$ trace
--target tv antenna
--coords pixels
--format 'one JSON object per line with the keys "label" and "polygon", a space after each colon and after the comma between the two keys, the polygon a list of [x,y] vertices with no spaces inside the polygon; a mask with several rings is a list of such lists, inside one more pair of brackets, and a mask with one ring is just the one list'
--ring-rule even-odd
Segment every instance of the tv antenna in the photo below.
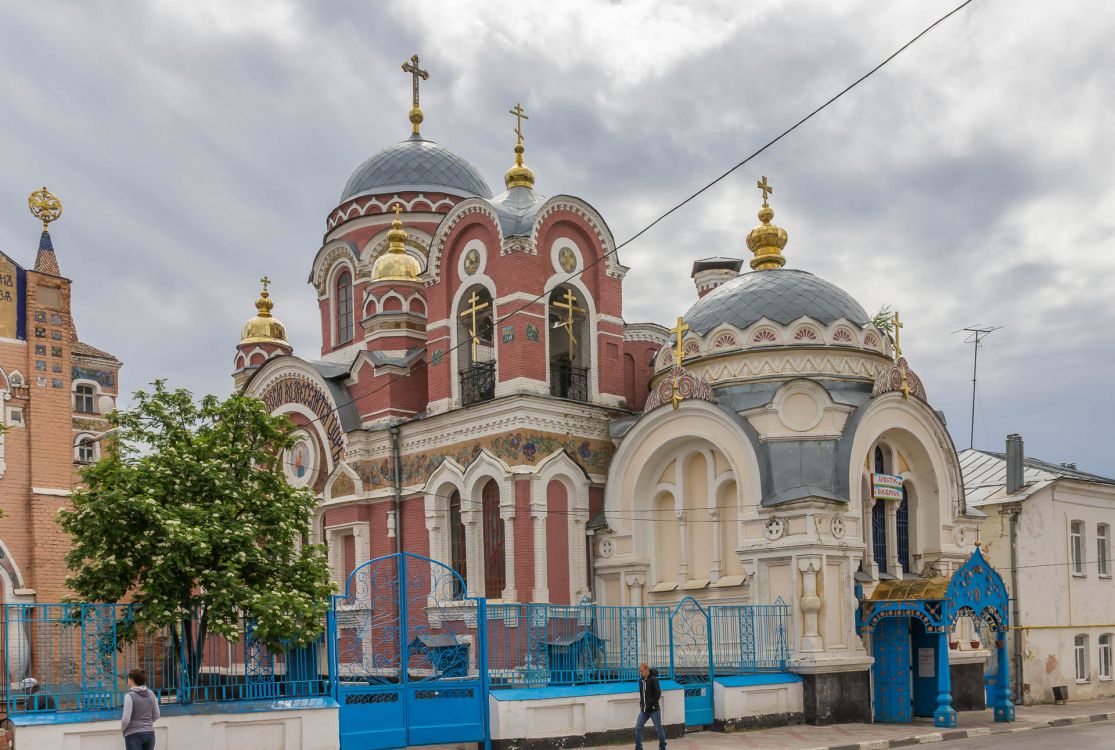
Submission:
{"label": "tv antenna", "polygon": [[968,334],[963,343],[973,343],[973,368],[970,425],[970,441],[969,448],[974,448],[974,427],[977,387],[978,352],[983,340],[994,331],[999,330],[1003,326],[986,326],[977,324],[954,331],[953,333],[965,332]]}

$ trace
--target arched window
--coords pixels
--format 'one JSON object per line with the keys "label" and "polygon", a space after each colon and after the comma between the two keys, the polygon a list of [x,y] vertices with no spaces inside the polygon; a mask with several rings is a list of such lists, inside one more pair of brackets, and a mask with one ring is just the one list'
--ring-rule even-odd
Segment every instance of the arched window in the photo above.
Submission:
{"label": "arched window", "polygon": [[584,300],[573,287],[559,286],[550,294],[548,314],[550,337],[550,373],[551,395],[578,401],[589,401],[589,377],[591,342],[589,338],[587,310]]}
{"label": "arched window", "polygon": [[485,583],[485,597],[492,599],[501,599],[506,582],[504,525],[500,515],[500,498],[499,487],[495,480],[489,480],[482,490],[482,517]]}
{"label": "arched window", "polygon": [[886,516],[886,507],[883,501],[875,501],[872,512],[872,540],[874,557],[880,573],[887,572]]}
{"label": "arched window", "polygon": [[886,473],[886,466],[885,457],[882,446],[876,446],[874,452],[874,472],[881,474]]}
{"label": "arched window", "polygon": [[95,389],[92,385],[84,384],[79,384],[74,387],[74,410],[79,413],[92,414],[96,413],[96,402]]}
{"label": "arched window", "polygon": [[335,302],[336,306],[337,336],[337,344],[344,344],[350,342],[354,335],[354,325],[352,276],[349,270],[345,269],[338,277],[336,285],[336,295]]}
{"label": "arched window", "polygon": [[74,449],[74,460],[79,463],[86,464],[95,462],[97,459],[97,444],[92,440],[94,436],[87,434],[82,434],[75,440]]}
{"label": "arched window", "polygon": [[460,397],[463,407],[495,398],[496,366],[494,352],[494,309],[492,297],[488,290],[482,286],[476,285],[464,291],[457,304],[457,323],[458,359],[460,374]]}
{"label": "arched window", "polygon": [[[459,491],[454,490],[449,501],[449,526],[451,566],[460,576],[462,580],[467,580],[467,566],[465,530],[461,514],[461,496]],[[455,582],[454,596],[459,596],[463,593],[461,589],[461,581]]]}
{"label": "arched window", "polygon": [[907,573],[913,569],[910,559],[910,547],[909,542],[910,538],[909,517],[909,494],[904,484],[902,491],[902,497],[896,508],[896,529],[898,562]]}

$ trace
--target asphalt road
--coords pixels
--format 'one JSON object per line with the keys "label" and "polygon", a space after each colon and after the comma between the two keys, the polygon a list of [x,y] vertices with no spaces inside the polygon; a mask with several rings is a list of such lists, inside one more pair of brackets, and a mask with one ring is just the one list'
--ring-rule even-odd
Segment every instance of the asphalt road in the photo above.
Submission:
{"label": "asphalt road", "polygon": [[1062,727],[1043,728],[1024,732],[995,735],[974,739],[960,740],[926,746],[939,750],[999,750],[1009,748],[1013,750],[1115,750],[1115,722],[1106,721]]}

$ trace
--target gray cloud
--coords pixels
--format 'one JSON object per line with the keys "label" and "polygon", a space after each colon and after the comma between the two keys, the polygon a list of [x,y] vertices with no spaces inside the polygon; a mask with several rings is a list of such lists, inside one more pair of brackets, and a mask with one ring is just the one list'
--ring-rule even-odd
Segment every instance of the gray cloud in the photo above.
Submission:
{"label": "gray cloud", "polygon": [[[417,49],[434,74],[424,89],[425,133],[467,157],[497,189],[512,156],[510,105],[521,100],[529,111],[527,157],[542,192],[579,194],[603,212],[619,241],[752,150],[890,53],[953,2],[703,4],[601,3],[444,5],[425,0],[384,4],[215,3],[193,2],[10,5],[0,32],[0,154],[0,248],[25,263],[32,261],[38,230],[24,209],[26,193],[44,183],[63,198],[67,213],[52,232],[64,272],[75,280],[76,321],[83,338],[122,357],[126,389],[162,376],[200,392],[228,392],[233,348],[264,272],[275,280],[274,298],[298,352],[313,357],[319,344],[316,302],[305,277],[342,184],[363,158],[406,135],[409,86],[397,65]],[[765,173],[775,185],[776,220],[789,230],[788,262],[840,284],[872,311],[887,302],[902,309],[907,353],[962,448],[967,444],[971,351],[953,331],[975,321],[1003,325],[982,350],[976,445],[998,448],[1007,431],[1023,431],[1032,454],[1115,475],[1115,454],[1106,428],[1115,418],[1107,383],[1115,342],[1115,226],[1113,87],[1115,13],[1101,0],[1056,7],[1033,0],[1021,3],[976,2],[799,131],[626,249],[625,317],[665,321],[688,307],[695,294],[687,273],[692,260],[711,254],[745,255],[744,235],[756,221],[755,178]]]}

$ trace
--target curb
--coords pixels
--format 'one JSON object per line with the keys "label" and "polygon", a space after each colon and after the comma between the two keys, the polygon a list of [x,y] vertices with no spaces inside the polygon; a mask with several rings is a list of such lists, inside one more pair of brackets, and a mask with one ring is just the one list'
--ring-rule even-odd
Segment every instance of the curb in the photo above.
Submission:
{"label": "curb", "polygon": [[1044,723],[1030,724],[1019,726],[1004,725],[1002,729],[983,727],[968,729],[959,729],[935,731],[912,735],[906,737],[866,741],[862,742],[819,747],[812,750],[888,750],[892,748],[905,748],[934,743],[959,740],[1001,734],[1007,734],[1053,727],[1059,727],[1111,720],[1115,720],[1115,712],[1089,714],[1052,719]]}

